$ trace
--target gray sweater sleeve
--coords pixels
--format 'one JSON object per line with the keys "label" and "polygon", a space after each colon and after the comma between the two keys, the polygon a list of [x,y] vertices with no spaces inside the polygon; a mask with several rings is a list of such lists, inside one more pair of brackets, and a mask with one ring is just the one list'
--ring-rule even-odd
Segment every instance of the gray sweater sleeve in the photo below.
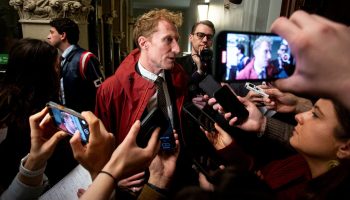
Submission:
{"label": "gray sweater sleeve", "polygon": [[0,200],[31,200],[38,199],[44,190],[48,185],[48,180],[46,176],[44,174],[44,177],[43,184],[39,186],[35,187],[28,186],[24,184],[18,179],[18,175],[17,175],[12,182],[8,189],[3,192],[0,196]]}
{"label": "gray sweater sleeve", "polygon": [[278,120],[273,118],[267,117],[266,122],[266,127],[263,136],[277,141],[289,148],[294,149],[290,146],[289,139],[293,133],[294,126]]}

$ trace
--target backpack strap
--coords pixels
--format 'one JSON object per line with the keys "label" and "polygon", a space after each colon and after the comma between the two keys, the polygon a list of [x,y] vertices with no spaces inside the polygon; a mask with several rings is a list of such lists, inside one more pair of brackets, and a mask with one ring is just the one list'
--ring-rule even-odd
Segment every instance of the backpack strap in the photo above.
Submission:
{"label": "backpack strap", "polygon": [[92,55],[93,57],[93,53],[89,52],[90,51],[86,51],[82,53],[80,57],[79,66],[79,70],[82,78],[83,76],[83,79],[87,79],[85,75],[85,73],[86,67],[91,57]]}

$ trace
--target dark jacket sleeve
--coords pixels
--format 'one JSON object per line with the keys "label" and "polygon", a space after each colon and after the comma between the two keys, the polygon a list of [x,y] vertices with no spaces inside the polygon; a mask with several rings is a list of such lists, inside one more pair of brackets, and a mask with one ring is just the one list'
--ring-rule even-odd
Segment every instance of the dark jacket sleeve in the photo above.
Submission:
{"label": "dark jacket sleeve", "polygon": [[169,199],[166,196],[158,192],[157,191],[146,184],[145,184],[140,194],[137,199],[138,200],[164,200]]}
{"label": "dark jacket sleeve", "polygon": [[84,69],[84,74],[87,80],[89,80],[93,82],[95,86],[95,87],[99,87],[102,82],[103,82],[105,78],[103,70],[101,65],[98,59],[95,55],[91,55],[88,62],[87,63],[86,69]]}

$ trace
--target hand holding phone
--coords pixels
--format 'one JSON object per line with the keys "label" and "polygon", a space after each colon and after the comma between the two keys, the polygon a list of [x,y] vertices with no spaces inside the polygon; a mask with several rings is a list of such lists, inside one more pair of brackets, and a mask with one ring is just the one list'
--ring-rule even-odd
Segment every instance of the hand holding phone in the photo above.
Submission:
{"label": "hand holding phone", "polygon": [[201,109],[200,109],[192,103],[190,103],[188,104],[183,106],[183,108],[184,112],[188,114],[194,121],[204,129],[209,132],[214,131],[215,129],[215,125],[214,127],[215,121],[211,116]]}
{"label": "hand holding phone", "polygon": [[47,106],[49,109],[50,116],[52,117],[54,123],[57,128],[66,132],[70,135],[72,135],[77,131],[81,132],[80,133],[81,139],[83,143],[88,143],[89,135],[90,134],[89,130],[88,125],[83,116],[79,113],[73,110],[53,102],[49,102],[48,101]]}
{"label": "hand holding phone", "polygon": [[151,136],[154,131],[157,127],[160,127],[160,131],[159,138],[161,141],[161,149],[165,151],[173,150],[175,147],[175,139],[173,133],[173,129],[170,122],[167,118],[159,108],[154,108],[156,109],[151,110],[141,122],[141,127],[136,139],[136,143],[141,147],[146,147]]}
{"label": "hand holding phone", "polygon": [[237,120],[237,124],[240,124],[244,122],[248,117],[249,113],[245,107],[238,99],[236,96],[227,85],[222,86],[214,80],[214,79],[211,75],[207,75],[205,79],[202,80],[199,84],[200,87],[210,96],[215,98],[225,111],[226,112],[230,112],[232,116],[234,116],[238,118]]}

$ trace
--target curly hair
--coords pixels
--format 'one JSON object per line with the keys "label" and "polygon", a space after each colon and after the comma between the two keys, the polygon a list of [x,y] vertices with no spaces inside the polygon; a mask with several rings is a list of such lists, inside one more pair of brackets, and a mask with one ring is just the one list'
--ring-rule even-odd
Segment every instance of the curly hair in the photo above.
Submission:
{"label": "curly hair", "polygon": [[178,13],[172,12],[166,9],[154,9],[144,14],[138,18],[134,26],[133,37],[134,37],[134,41],[139,49],[138,38],[141,36],[149,37],[150,36],[155,32],[157,31],[158,22],[162,20],[165,20],[171,23],[177,28],[181,26],[183,21],[181,12]]}
{"label": "curly hair", "polygon": [[0,87],[0,125],[11,123],[17,123],[21,124],[28,119],[29,116],[40,109],[42,109],[49,100],[57,100],[58,96],[59,86],[58,61],[58,50],[46,42],[40,40],[26,38],[28,39],[22,39],[16,42],[9,51],[9,56],[6,73]]}

